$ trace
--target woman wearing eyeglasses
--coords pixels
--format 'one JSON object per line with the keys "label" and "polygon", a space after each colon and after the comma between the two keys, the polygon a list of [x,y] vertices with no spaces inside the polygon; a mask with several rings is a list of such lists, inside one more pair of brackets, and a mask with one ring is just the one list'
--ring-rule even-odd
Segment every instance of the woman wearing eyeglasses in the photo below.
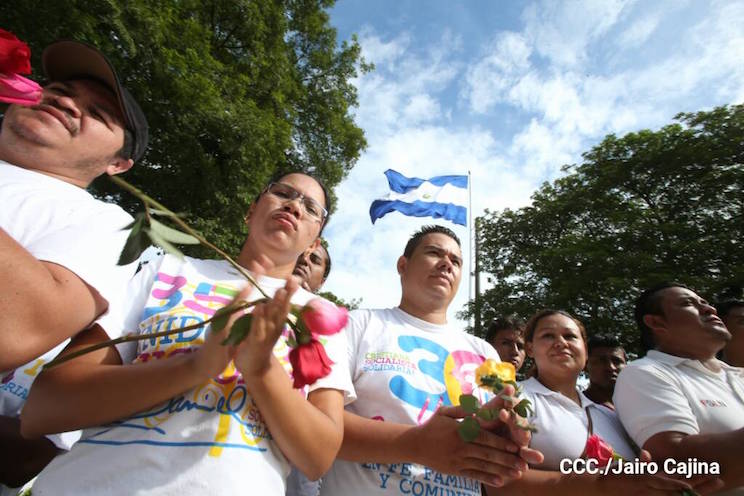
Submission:
{"label": "woman wearing eyeglasses", "polygon": [[[316,242],[327,217],[328,198],[322,185],[308,175],[292,172],[271,183],[251,205],[246,220],[250,230],[236,261],[258,275],[259,284],[274,300],[254,308],[251,332],[237,348],[220,345],[230,329],[213,333],[200,329],[169,336],[129,343],[87,354],[42,374],[34,385],[22,416],[22,432],[34,436],[86,427],[81,441],[43,470],[33,487],[33,495],[59,494],[126,495],[283,494],[290,461],[313,480],[323,474],[336,456],[343,436],[342,406],[354,396],[344,355],[345,335],[328,336],[324,347],[334,364],[330,375],[309,386],[307,397],[292,389],[285,341],[279,338],[290,302],[302,305],[315,296],[290,279],[298,255]],[[168,255],[146,265],[130,284],[126,300],[114,306],[99,325],[76,336],[69,349],[80,348],[131,331],[147,334],[206,320],[236,297],[253,301],[261,295],[246,286],[245,279],[225,261],[178,258]]]}

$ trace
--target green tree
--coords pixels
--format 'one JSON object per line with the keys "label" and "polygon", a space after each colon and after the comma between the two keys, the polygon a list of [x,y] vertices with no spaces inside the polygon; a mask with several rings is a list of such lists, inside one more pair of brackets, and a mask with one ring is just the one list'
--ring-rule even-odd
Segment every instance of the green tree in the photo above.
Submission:
{"label": "green tree", "polygon": [[350,310],[354,310],[359,308],[363,298],[353,298],[348,302],[329,291],[322,291],[317,294],[330,301],[338,306],[342,306]]}
{"label": "green tree", "polygon": [[[350,109],[357,105],[357,93],[350,79],[372,67],[364,63],[355,37],[339,46],[327,12],[334,0],[230,0],[76,0],[52,1],[0,2],[0,24],[31,45],[36,76],[40,76],[40,57],[44,46],[57,39],[68,38],[91,43],[108,55],[123,81],[145,109],[151,128],[150,146],[144,159],[123,177],[175,211],[185,214],[190,224],[223,249],[235,253],[245,237],[244,216],[250,203],[275,171],[299,169],[317,174],[330,189],[339,183],[352,168],[366,144],[362,130],[354,124]],[[141,209],[137,202],[104,179],[93,184],[99,196],[112,196],[129,211]],[[209,255],[198,247],[190,253]]]}
{"label": "green tree", "polygon": [[[657,131],[644,130],[618,138],[611,134],[583,156],[583,163],[564,167],[565,176],[541,187],[532,197],[532,205],[521,209],[487,213],[480,223],[481,263],[493,286],[482,295],[482,320],[485,326],[495,316],[513,312],[526,317],[544,307],[567,309],[582,319],[590,332],[612,332],[632,346],[638,334],[632,317],[634,300],[642,290],[665,279],[685,282],[712,300],[744,283],[744,142],[744,105],[718,107],[711,111],[679,114],[676,122]],[[469,316],[474,308],[472,302],[463,314]]]}

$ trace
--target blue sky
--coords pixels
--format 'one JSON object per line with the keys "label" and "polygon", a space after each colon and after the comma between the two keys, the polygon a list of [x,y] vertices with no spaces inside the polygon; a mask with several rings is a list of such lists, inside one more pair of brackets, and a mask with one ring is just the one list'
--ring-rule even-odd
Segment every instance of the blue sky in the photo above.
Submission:
{"label": "blue sky", "polygon": [[[395,263],[412,231],[434,219],[404,217],[392,212],[372,226],[368,213],[370,202],[388,192],[384,172],[389,167],[411,177],[472,173],[473,216],[487,209],[519,208],[530,203],[530,196],[543,182],[559,178],[561,165],[579,162],[582,154],[611,133],[619,135],[645,128],[656,129],[671,122],[677,112],[709,109],[720,104],[744,103],[744,1],[541,1],[339,0],[330,15],[341,41],[357,33],[365,59],[374,63],[377,69],[356,79],[360,105],[355,111],[357,124],[364,129],[369,145],[348,178],[337,189],[339,206],[326,231],[334,266],[325,288],[346,299],[362,298],[364,307],[389,307],[400,302],[400,286]],[[468,299],[467,273],[449,312],[451,322]],[[462,238],[466,271],[469,259],[468,229],[445,222]]]}

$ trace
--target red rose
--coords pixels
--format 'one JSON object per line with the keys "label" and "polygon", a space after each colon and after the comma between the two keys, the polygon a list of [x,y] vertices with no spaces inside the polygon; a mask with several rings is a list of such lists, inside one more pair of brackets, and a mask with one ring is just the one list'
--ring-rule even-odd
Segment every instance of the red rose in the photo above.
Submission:
{"label": "red rose", "polygon": [[294,382],[292,386],[296,389],[301,389],[306,385],[310,385],[314,383],[319,379],[328,375],[331,371],[331,366],[333,363],[328,357],[323,346],[320,342],[313,338],[307,344],[301,344],[290,350],[289,359],[292,366]]}
{"label": "red rose", "polygon": [[331,335],[337,333],[346,325],[348,318],[348,312],[346,308],[337,306],[330,302],[321,298],[316,298],[308,302],[303,308],[301,312],[301,316],[306,328],[314,335]]}
{"label": "red rose", "polygon": [[21,41],[14,35],[0,28],[0,72],[8,75],[17,74],[31,74],[30,55],[30,50],[27,44]]}
{"label": "red rose", "polygon": [[616,456],[612,447],[603,440],[598,435],[594,434],[589,437],[586,444],[585,451],[587,459],[596,459],[600,466],[606,466],[608,462]]}

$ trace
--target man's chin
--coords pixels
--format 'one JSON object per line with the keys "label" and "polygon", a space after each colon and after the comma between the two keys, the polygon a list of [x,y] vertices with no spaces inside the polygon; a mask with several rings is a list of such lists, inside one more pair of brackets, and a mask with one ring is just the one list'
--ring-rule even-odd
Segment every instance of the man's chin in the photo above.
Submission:
{"label": "man's chin", "polygon": [[301,275],[294,273],[292,273],[291,277],[293,277],[301,287],[305,288],[306,284],[305,280],[304,279]]}
{"label": "man's chin", "polygon": [[728,329],[724,325],[720,326],[718,325],[714,325],[707,328],[710,338],[723,344],[724,347],[732,338],[732,336]]}

